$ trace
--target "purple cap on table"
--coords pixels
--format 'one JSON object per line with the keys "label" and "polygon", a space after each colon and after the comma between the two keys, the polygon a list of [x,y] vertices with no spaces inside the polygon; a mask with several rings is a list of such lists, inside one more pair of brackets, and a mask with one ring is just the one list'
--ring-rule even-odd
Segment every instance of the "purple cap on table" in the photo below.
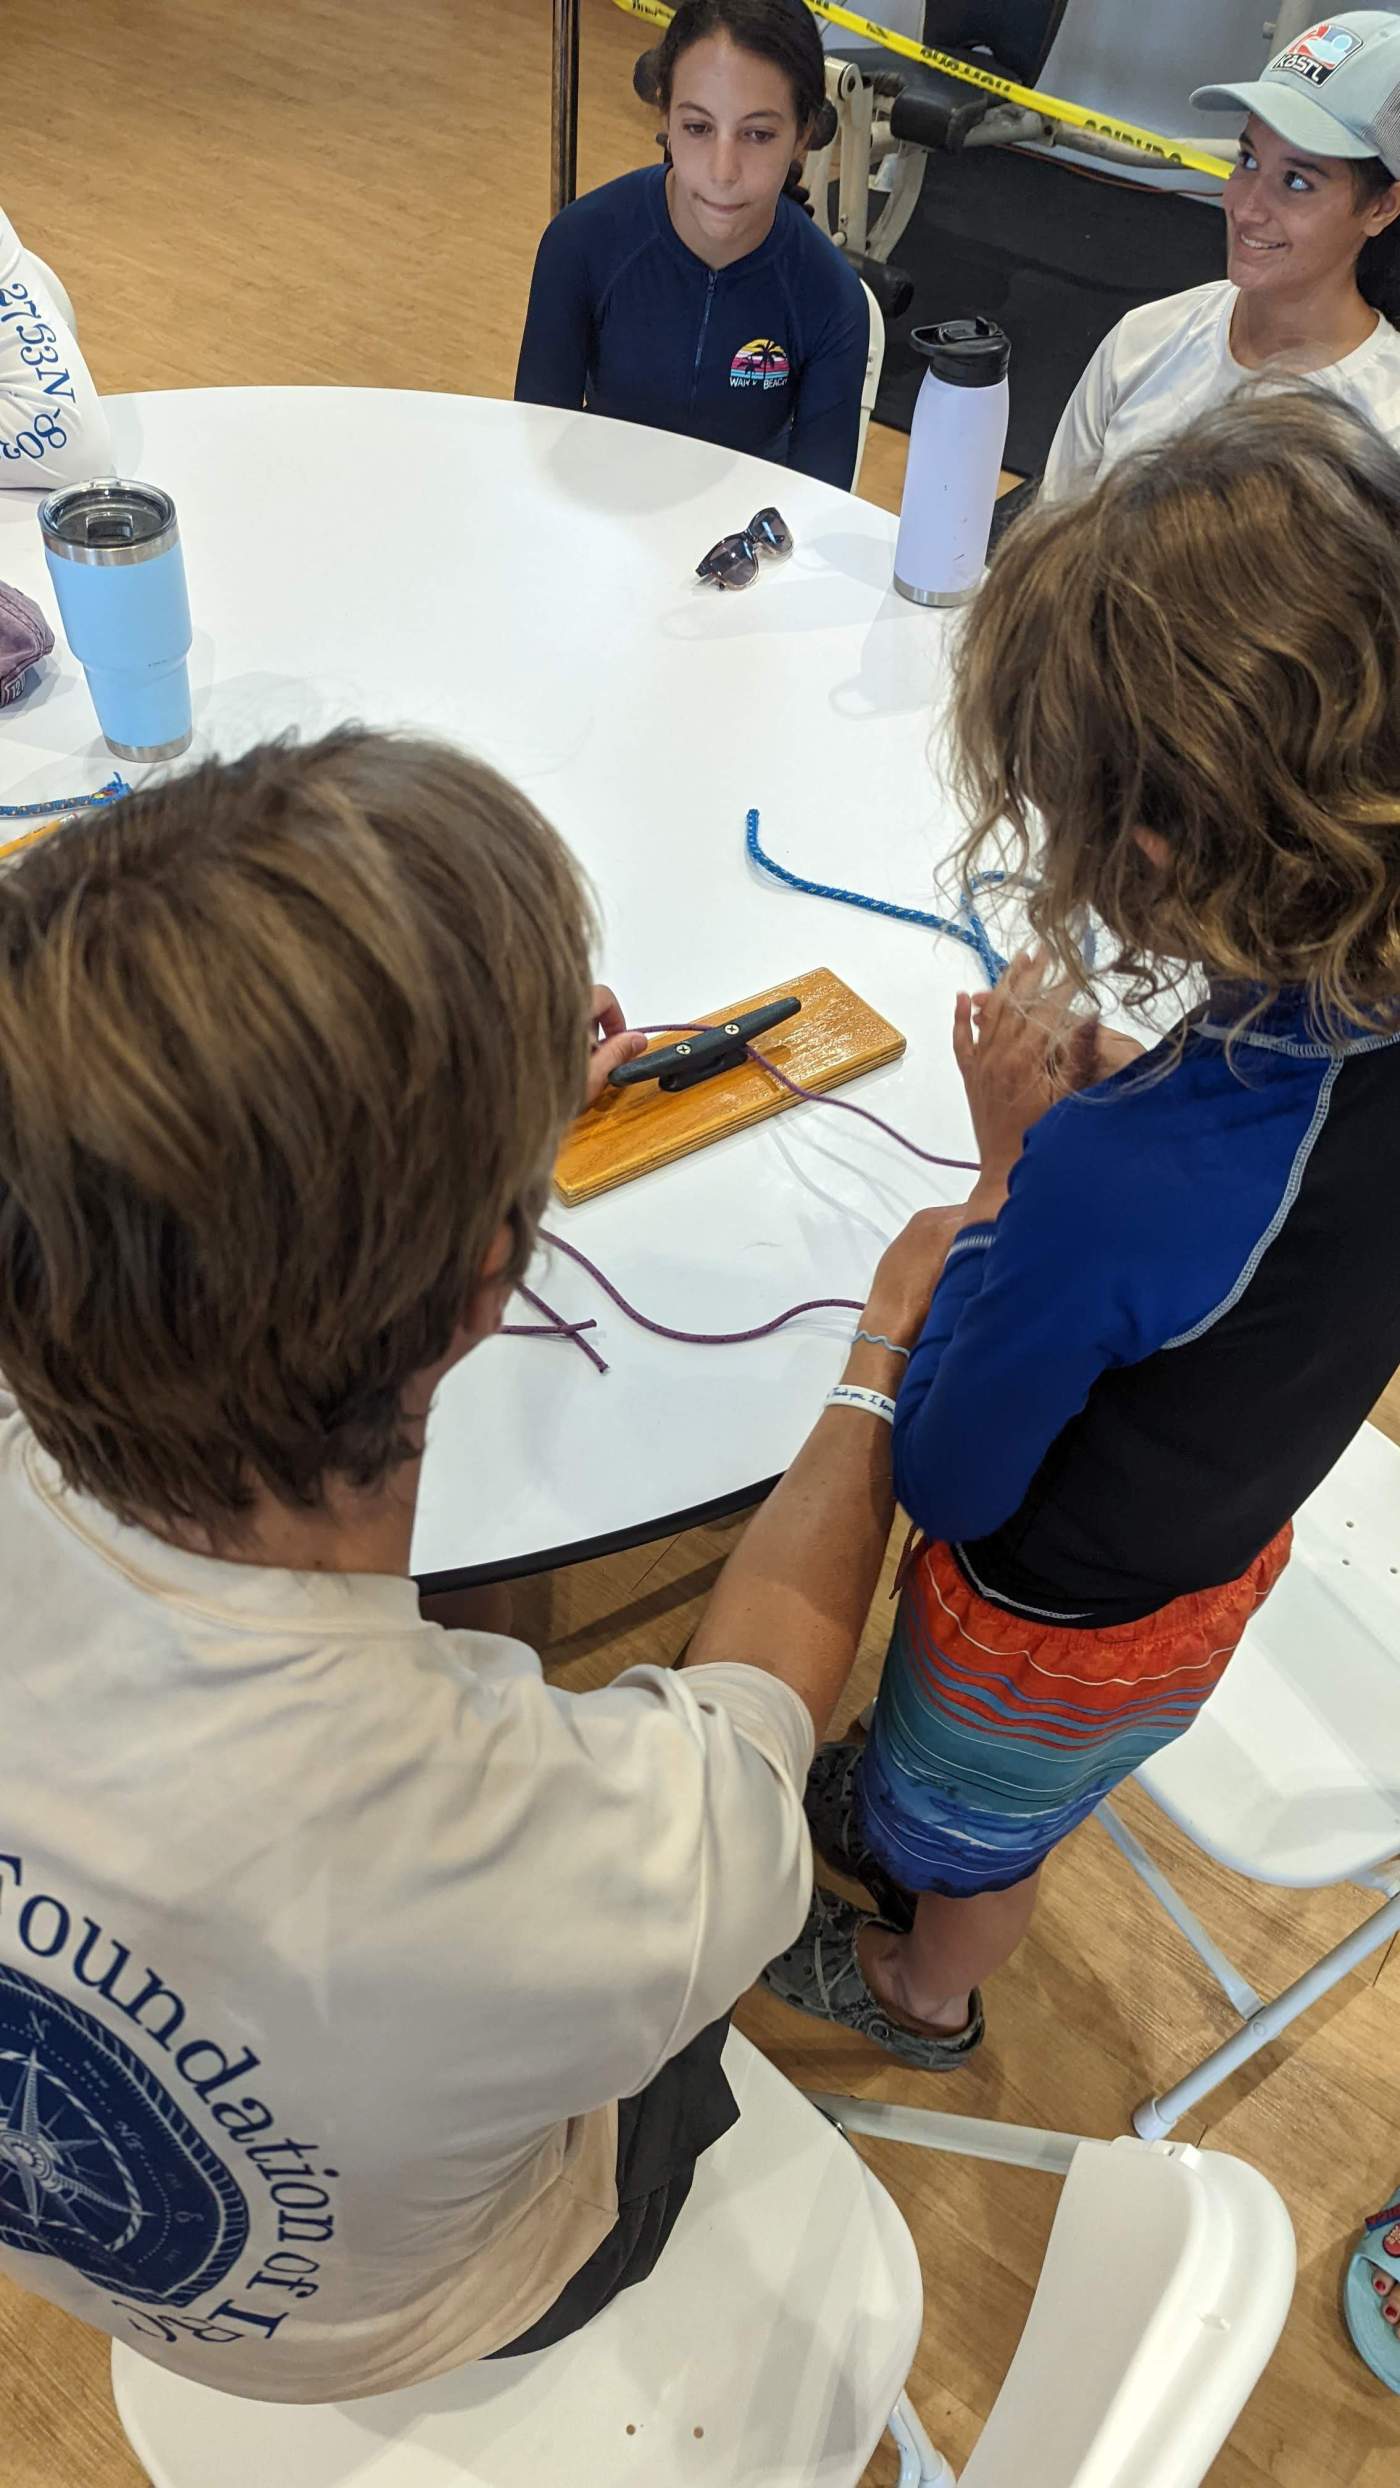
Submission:
{"label": "purple cap on table", "polygon": [[20,591],[0,581],[0,708],[19,700],[27,690],[32,666],[54,649],[54,636],[38,606]]}

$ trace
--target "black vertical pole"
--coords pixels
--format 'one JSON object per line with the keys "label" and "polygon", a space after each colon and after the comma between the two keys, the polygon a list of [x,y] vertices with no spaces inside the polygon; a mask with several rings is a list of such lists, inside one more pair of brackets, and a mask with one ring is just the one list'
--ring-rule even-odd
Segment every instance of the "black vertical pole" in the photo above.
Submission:
{"label": "black vertical pole", "polygon": [[553,13],[554,48],[553,69],[552,166],[552,212],[557,215],[577,194],[577,126],[579,70],[579,0],[554,0]]}

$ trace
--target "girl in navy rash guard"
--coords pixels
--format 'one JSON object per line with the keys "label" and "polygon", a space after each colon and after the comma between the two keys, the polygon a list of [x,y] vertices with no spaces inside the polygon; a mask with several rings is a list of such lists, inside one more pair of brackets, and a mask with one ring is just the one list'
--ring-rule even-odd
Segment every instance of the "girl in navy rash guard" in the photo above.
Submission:
{"label": "girl in navy rash guard", "polygon": [[868,309],[859,279],[794,196],[801,156],[826,105],[821,40],[801,0],[684,0],[656,53],[659,98],[667,120],[667,164],[623,176],[573,203],[546,229],[538,251],[515,387],[516,400],[591,411],[697,437],[760,456],[845,488],[853,483],[869,337]]}

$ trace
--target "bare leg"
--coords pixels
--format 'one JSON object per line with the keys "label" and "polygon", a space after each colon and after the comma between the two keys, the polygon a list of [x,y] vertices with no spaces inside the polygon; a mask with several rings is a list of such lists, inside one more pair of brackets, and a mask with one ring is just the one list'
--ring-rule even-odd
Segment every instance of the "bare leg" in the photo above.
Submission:
{"label": "bare leg", "polygon": [[1009,1959],[1027,1929],[1033,1910],[1040,1869],[1010,1889],[954,1899],[931,1893],[919,1896],[914,1926],[905,1936],[872,1925],[863,1931],[859,1944],[859,1963],[869,1989],[900,2020],[945,2034],[962,2030],[970,2020],[970,1991]]}

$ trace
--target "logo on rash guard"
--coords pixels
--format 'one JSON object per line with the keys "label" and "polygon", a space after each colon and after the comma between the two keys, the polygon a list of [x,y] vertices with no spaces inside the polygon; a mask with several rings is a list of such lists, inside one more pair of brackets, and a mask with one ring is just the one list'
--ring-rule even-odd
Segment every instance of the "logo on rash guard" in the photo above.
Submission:
{"label": "logo on rash guard", "polygon": [[787,351],[773,339],[758,338],[741,347],[734,357],[731,367],[730,386],[736,389],[759,388],[766,391],[785,387],[791,374]]}
{"label": "logo on rash guard", "polygon": [[1276,69],[1297,75],[1309,83],[1321,86],[1361,45],[1365,38],[1329,21],[1323,21],[1302,34],[1293,45],[1282,53],[1273,65]]}

